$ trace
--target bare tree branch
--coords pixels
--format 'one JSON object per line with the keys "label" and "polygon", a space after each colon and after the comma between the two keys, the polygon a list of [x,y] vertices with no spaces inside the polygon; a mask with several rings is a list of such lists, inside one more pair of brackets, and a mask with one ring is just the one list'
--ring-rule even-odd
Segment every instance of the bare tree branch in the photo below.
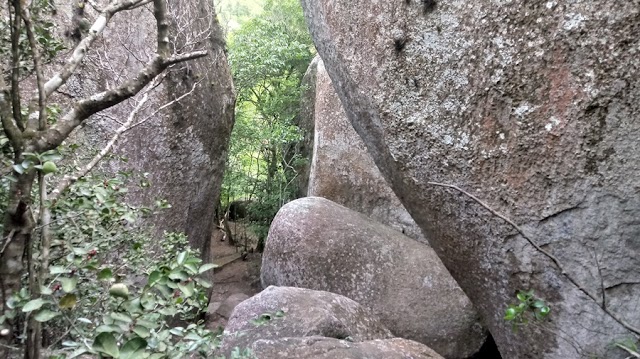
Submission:
{"label": "bare tree branch", "polygon": [[[21,20],[20,22],[21,2],[18,0],[11,0],[14,9],[11,30],[11,48],[12,58],[11,62],[12,66],[11,72],[12,114],[14,120],[20,130],[24,130],[23,122],[21,116],[21,103],[19,82],[20,70],[20,56],[19,52],[20,36],[20,28]],[[9,6],[9,14],[11,19],[11,6]]]}
{"label": "bare tree branch", "polygon": [[69,135],[72,131],[91,115],[117,104],[135,95],[164,70],[171,65],[181,62],[203,57],[207,55],[207,51],[196,51],[188,54],[177,55],[166,60],[159,56],[155,58],[133,78],[126,81],[118,88],[102,92],[81,100],[76,103],[71,110],[66,113],[57,123],[36,139],[31,144],[29,150],[39,152],[53,149],[60,145]]}
{"label": "bare tree branch", "polygon": [[107,144],[99,153],[95,155],[89,163],[72,175],[67,175],[62,179],[51,193],[49,199],[54,203],[70,186],[81,178],[87,175],[111,150],[114,145],[120,137],[129,127],[133,122],[137,114],[142,107],[148,100],[148,93],[146,93],[141,100],[129,115],[127,120],[121,127],[117,129],[115,133]]}
{"label": "bare tree branch", "polygon": [[103,31],[112,17],[117,13],[124,10],[130,10],[139,6],[149,3],[149,0],[112,0],[110,3],[102,12],[91,27],[88,33],[75,48],[63,69],[52,77],[45,85],[45,95],[48,97],[68,80],[75,71],[86,55],[89,49],[96,39]]}
{"label": "bare tree branch", "polygon": [[177,103],[186,97],[192,94],[198,84],[199,83],[195,83],[190,91],[171,101],[160,107],[150,115],[144,119],[134,124],[135,117],[147,101],[149,92],[153,87],[146,92],[141,100],[132,111],[125,122],[121,124],[105,147],[99,153],[95,155],[89,163],[81,169],[72,175],[67,175],[59,182],[57,186],[50,194],[49,199],[53,202],[57,201],[62,194],[74,183],[89,173],[112,149],[115,144],[124,133],[132,129],[154,117],[161,111]]}
{"label": "bare tree branch", "polygon": [[34,33],[34,29],[29,8],[27,7],[21,10],[23,11],[21,15],[25,24],[25,27],[32,54],[38,91],[37,114],[37,122],[30,120],[27,124],[27,129],[33,129],[37,128],[42,131],[46,129],[46,107],[45,103],[46,99],[44,85],[44,80],[42,72],[42,68],[41,59]]}

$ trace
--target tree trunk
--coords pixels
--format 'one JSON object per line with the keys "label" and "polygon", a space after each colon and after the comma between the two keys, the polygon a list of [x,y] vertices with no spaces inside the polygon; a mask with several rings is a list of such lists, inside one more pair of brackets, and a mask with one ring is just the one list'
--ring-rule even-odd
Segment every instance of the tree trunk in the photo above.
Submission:
{"label": "tree trunk", "polygon": [[[35,226],[31,209],[31,191],[36,173],[33,169],[17,177],[17,182],[12,185],[9,195],[9,203],[4,220],[3,242],[0,251],[0,297],[2,308],[2,314],[9,310],[7,306],[7,300],[21,288],[21,277],[23,273],[23,258],[26,246],[30,245],[32,232]],[[3,335],[0,339],[0,343],[10,342],[13,337],[13,322],[7,319],[3,328],[9,331],[3,331]],[[6,358],[9,355],[1,355]],[[2,346],[4,351],[8,350]]]}

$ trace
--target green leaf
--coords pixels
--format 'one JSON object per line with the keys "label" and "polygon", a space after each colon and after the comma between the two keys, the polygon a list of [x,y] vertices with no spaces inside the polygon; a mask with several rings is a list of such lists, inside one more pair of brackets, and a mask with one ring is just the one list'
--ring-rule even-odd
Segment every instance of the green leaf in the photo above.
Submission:
{"label": "green leaf", "polygon": [[67,294],[61,298],[59,302],[59,307],[63,309],[71,309],[75,306],[77,302],[77,298],[75,294]]}
{"label": "green leaf", "polygon": [[142,338],[145,338],[149,337],[150,333],[150,331],[149,329],[145,327],[140,325],[137,325],[133,328],[133,332],[137,335]]}
{"label": "green leaf", "polygon": [[544,301],[540,300],[537,300],[531,305],[535,308],[541,308],[545,306],[545,305]]}
{"label": "green leaf", "polygon": [[516,316],[517,313],[515,309],[516,308],[510,307],[505,312],[504,320],[513,320]]}
{"label": "green leaf", "polygon": [[40,293],[43,295],[52,295],[53,293],[52,289],[48,287],[44,286],[40,286]]}
{"label": "green leaf", "polygon": [[98,333],[105,333],[119,332],[119,327],[114,325],[100,325],[94,330]]}
{"label": "green leaf", "polygon": [[94,340],[93,349],[98,352],[111,356],[113,358],[120,358],[120,353],[117,345],[116,338],[111,333],[107,332],[99,333]]}
{"label": "green leaf", "polygon": [[177,270],[173,270],[169,275],[169,278],[173,280],[186,281],[189,277],[188,273],[184,271],[175,269]]}
{"label": "green leaf", "polygon": [[26,303],[22,309],[23,312],[29,312],[40,309],[43,305],[47,303],[44,299],[40,298],[38,298],[30,301]]}
{"label": "green leaf", "polygon": [[208,263],[203,265],[199,268],[198,273],[201,274],[212,269],[220,267],[216,264],[212,263]]}
{"label": "green leaf", "polygon": [[68,278],[62,277],[58,279],[61,282],[63,291],[66,293],[69,293],[74,291],[77,285],[78,280],[77,277]]}
{"label": "green leaf", "polygon": [[159,282],[162,278],[162,273],[159,271],[153,271],[149,276],[147,285],[150,287],[152,287]]}
{"label": "green leaf", "polygon": [[184,251],[180,253],[179,253],[177,257],[177,263],[180,265],[184,264],[187,254],[187,253],[188,252]]}
{"label": "green leaf", "polygon": [[128,315],[122,313],[112,312],[109,316],[113,319],[119,321],[121,321],[126,323],[130,323],[132,322],[132,318]]}
{"label": "green leaf", "polygon": [[145,350],[147,346],[147,341],[141,338],[133,338],[123,345],[121,349],[120,355],[120,359],[136,359],[141,357]]}
{"label": "green leaf", "polygon": [[39,322],[46,322],[60,315],[60,313],[51,311],[46,309],[38,311],[35,315],[34,319]]}
{"label": "green leaf", "polygon": [[185,298],[189,298],[190,297],[194,294],[195,288],[195,286],[193,282],[191,282],[185,285],[181,284],[178,284],[178,288],[181,290],[184,295]]}
{"label": "green leaf", "polygon": [[104,268],[98,273],[97,278],[100,280],[111,280],[113,277],[113,273],[111,269],[109,268]]}

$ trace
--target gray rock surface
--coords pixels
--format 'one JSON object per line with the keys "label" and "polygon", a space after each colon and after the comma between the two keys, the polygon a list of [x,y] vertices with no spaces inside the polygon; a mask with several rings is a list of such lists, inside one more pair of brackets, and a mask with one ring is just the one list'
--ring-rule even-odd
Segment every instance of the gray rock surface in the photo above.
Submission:
{"label": "gray rock surface", "polygon": [[313,154],[315,130],[315,121],[314,117],[316,98],[316,80],[318,63],[322,61],[317,54],[310,64],[301,82],[302,92],[301,96],[300,111],[293,123],[299,127],[304,138],[296,144],[295,153],[298,153],[303,160],[296,167],[296,171],[298,171],[298,175],[295,180],[294,184],[296,188],[296,198],[306,197],[308,194],[309,181]]}
{"label": "gray rock surface", "polygon": [[359,213],[323,198],[307,197],[290,202],[281,208],[272,223],[263,255],[261,278],[263,286],[272,285],[292,286],[327,291],[344,295],[373,310],[387,327],[397,336],[421,342],[447,358],[465,358],[477,352],[485,340],[486,333],[478,322],[477,314],[469,300],[447,271],[432,249],[412,239],[389,227],[376,222]]}
{"label": "gray rock surface", "polygon": [[259,359],[365,359],[443,359],[440,355],[424,345],[416,342],[400,338],[382,339],[355,343],[338,339],[321,337],[304,337],[302,338],[286,338],[271,340],[264,339],[254,342],[249,348]]}
{"label": "gray rock surface", "polygon": [[308,190],[308,196],[323,197],[357,211],[363,213],[380,222],[388,225],[423,243],[427,243],[420,229],[400,202],[385,180],[368,152],[362,140],[353,128],[349,121],[321,59],[316,64],[316,76],[314,97],[315,103],[312,121],[315,128],[315,135]]}
{"label": "gray rock surface", "polygon": [[392,338],[391,334],[371,312],[352,300],[338,294],[299,288],[270,286],[258,294],[236,306],[224,331],[222,344],[218,354],[227,355],[235,348],[243,349],[249,347],[251,343],[261,339],[278,339],[288,337],[318,336],[331,338],[344,339],[348,338],[356,342],[368,340]]}
{"label": "gray rock surface", "polygon": [[[609,344],[633,335],[621,322],[640,327],[637,299],[640,295],[640,221],[640,155],[640,55],[640,1],[527,1],[523,0],[357,1],[302,0],[315,44],[351,121],[396,194],[423,231],[436,252],[481,313],[504,358],[529,358],[626,357],[626,353]],[[503,318],[504,308],[513,301],[516,290],[532,289],[552,306],[550,320],[515,332]],[[562,263],[565,270],[584,291],[580,290],[546,257],[503,220],[460,191],[432,184],[441,183],[457,186],[509,218]],[[606,306],[620,321],[605,313],[600,306]]]}
{"label": "gray rock surface", "polygon": [[224,328],[226,325],[235,307],[244,301],[250,298],[249,296],[243,293],[233,293],[221,302],[213,302],[208,305],[205,321],[207,326],[210,330],[216,330],[220,327]]}
{"label": "gray rock surface", "polygon": [[[209,260],[209,240],[212,234],[215,205],[219,192],[233,120],[235,96],[230,71],[224,51],[224,35],[216,20],[213,2],[208,0],[169,1],[170,43],[182,53],[198,50],[208,50],[207,57],[173,66],[163,74],[163,81],[149,93],[149,99],[139,111],[135,122],[147,120],[124,134],[114,148],[114,158],[126,158],[127,162],[103,160],[101,171],[112,174],[122,171],[132,171],[137,175],[129,186],[129,198],[134,204],[154,207],[157,199],[166,199],[172,206],[158,215],[145,220],[145,224],[155,226],[156,237],[161,238],[164,231],[186,232],[193,247],[200,249],[205,261]],[[114,87],[135,75],[154,56],[156,47],[156,21],[148,5],[137,9],[116,14],[87,56],[79,75],[72,77],[62,91],[69,96],[85,96]],[[93,116],[74,137],[94,148],[102,148],[143,97],[142,93],[134,98]],[[62,0],[55,2],[65,28],[59,31],[69,34],[75,32],[71,14],[79,5],[78,1]],[[98,14],[86,3],[84,16],[92,21]],[[158,109],[194,89],[189,96],[161,111]],[[140,188],[137,176],[147,172],[148,187]],[[78,163],[86,163],[86,158],[77,158]],[[61,102],[67,101],[64,96],[60,96]],[[70,38],[68,46],[75,46]]]}

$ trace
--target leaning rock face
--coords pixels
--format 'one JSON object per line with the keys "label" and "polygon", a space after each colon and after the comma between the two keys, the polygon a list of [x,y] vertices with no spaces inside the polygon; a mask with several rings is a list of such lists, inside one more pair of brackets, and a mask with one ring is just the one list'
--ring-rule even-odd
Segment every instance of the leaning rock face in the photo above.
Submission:
{"label": "leaning rock face", "polygon": [[315,125],[315,136],[309,183],[308,196],[323,197],[369,216],[383,223],[391,226],[411,237],[422,242],[427,243],[421,231],[387,183],[369,154],[362,140],[353,128],[349,121],[321,59],[317,64],[315,88],[315,110],[313,121]]}
{"label": "leaning rock face", "polygon": [[277,339],[287,337],[320,336],[331,338],[344,339],[348,338],[356,342],[375,339],[384,339],[393,337],[377,318],[355,301],[337,294],[298,288],[270,286],[260,293],[236,306],[225,329],[219,354],[228,355],[236,347],[242,349],[248,347],[254,342],[260,339]]}
{"label": "leaning rock face", "polygon": [[358,359],[364,358],[373,359],[444,359],[440,355],[422,344],[401,338],[368,341],[355,343],[332,338],[314,337],[305,337],[301,338],[285,338],[273,340],[258,340],[249,347],[256,357],[263,359]]}
{"label": "leaning rock face", "polygon": [[[605,352],[616,339],[630,336],[630,332],[600,308],[600,297],[606,297],[606,308],[636,327],[640,327],[640,312],[634,307],[640,294],[639,236],[640,200],[638,182],[640,175],[640,85],[640,8],[637,1],[482,1],[302,1],[315,43],[351,121],[384,174],[441,259],[480,310],[504,358],[562,358],[586,356],[615,357],[624,355],[623,351]],[[553,321],[514,332],[502,316],[517,289],[532,289],[551,304]],[[568,274],[596,300],[579,290],[551,262],[504,221],[458,190],[436,186],[432,182],[455,185],[507,216],[560,261]]]}
{"label": "leaning rock face", "polygon": [[[212,233],[215,206],[219,193],[230,134],[233,123],[234,93],[230,71],[224,52],[224,36],[216,19],[212,1],[206,0],[187,0],[168,2],[170,37],[172,47],[183,53],[198,50],[206,50],[209,56],[171,67],[162,75],[163,81],[149,93],[149,99],[138,111],[135,123],[142,123],[123,135],[114,149],[115,155],[127,158],[126,163],[112,161],[106,171],[111,172],[130,170],[136,173],[147,173],[148,188],[130,187],[129,199],[137,205],[153,206],[157,199],[166,199],[172,208],[161,211],[149,224],[155,226],[157,237],[161,239],[163,231],[182,232],[188,234],[192,247],[200,249],[205,261],[209,261],[207,245]],[[116,14],[83,65],[83,73],[71,79],[68,88],[72,93],[87,95],[118,85],[135,74],[155,56],[156,40],[156,23],[149,5],[141,8]],[[99,149],[111,137],[120,123],[124,122],[143,98],[142,93],[135,98],[98,114],[88,121],[83,133],[78,135]],[[66,9],[78,7],[78,1],[65,0],[57,5]],[[161,110],[161,108],[188,93],[187,97]],[[95,16],[87,4],[88,17]]]}
{"label": "leaning rock face", "polygon": [[281,208],[272,223],[263,256],[261,276],[263,286],[270,285],[292,286],[327,291],[344,295],[375,311],[382,321],[395,335],[423,343],[447,358],[465,358],[477,352],[485,340],[485,332],[477,321],[477,315],[471,303],[446,270],[431,248],[347,208],[322,198],[308,197],[290,202]]}

